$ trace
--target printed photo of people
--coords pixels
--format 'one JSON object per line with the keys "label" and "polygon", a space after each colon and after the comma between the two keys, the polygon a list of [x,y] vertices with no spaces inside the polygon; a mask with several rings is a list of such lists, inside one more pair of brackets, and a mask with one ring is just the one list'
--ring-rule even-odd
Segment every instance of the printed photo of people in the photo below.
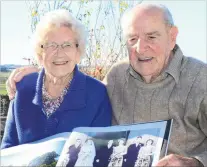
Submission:
{"label": "printed photo of people", "polygon": [[78,155],[80,151],[81,147],[81,139],[78,138],[78,140],[77,138],[75,144],[71,145],[68,150],[68,152],[67,152],[69,156],[68,157],[68,162],[66,166],[68,167],[73,166],[75,165],[78,158]]}
{"label": "printed photo of people", "polygon": [[103,145],[98,148],[97,147],[95,160],[94,162],[94,166],[98,167],[101,166],[108,166],[109,162],[110,162],[111,156],[113,152],[114,142],[114,140],[109,140],[108,139],[107,144]]}
{"label": "printed photo of people", "polygon": [[158,139],[158,135],[160,131],[160,129],[158,128],[151,128],[153,129],[149,129],[145,130],[145,129],[137,131],[130,131],[128,138],[127,144],[128,148],[126,156],[125,155],[123,166],[125,167],[129,166],[136,167],[143,166],[147,167],[151,167],[152,165],[153,160],[155,151],[156,151],[156,146]]}
{"label": "printed photo of people", "polygon": [[135,161],[136,163],[137,159],[140,149],[145,145],[142,142],[142,136],[137,136],[135,139],[135,140],[132,144],[128,145],[127,152],[127,153],[128,154],[124,155],[124,159],[123,166],[126,167],[130,167],[128,166],[132,167],[135,166]]}
{"label": "printed photo of people", "polygon": [[65,155],[64,163],[61,164],[61,166],[72,167],[84,166],[105,167],[117,167],[115,166],[132,167],[141,166],[150,167],[152,166],[153,156],[155,152],[156,148],[157,138],[160,129],[151,129],[144,130],[134,131],[136,130],[130,131],[104,132],[93,132],[77,135],[78,133],[74,136],[76,136],[72,141],[74,142],[69,145]]}

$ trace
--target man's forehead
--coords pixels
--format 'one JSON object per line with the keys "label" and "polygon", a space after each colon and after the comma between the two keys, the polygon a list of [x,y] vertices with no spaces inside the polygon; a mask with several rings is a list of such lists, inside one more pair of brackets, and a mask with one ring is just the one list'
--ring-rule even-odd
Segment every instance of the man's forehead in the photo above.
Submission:
{"label": "man's forehead", "polygon": [[147,7],[141,8],[143,7],[138,7],[133,9],[129,12],[127,20],[125,21],[129,22],[125,24],[137,25],[150,24],[155,24],[159,23],[161,24],[165,22],[164,19],[164,14],[163,10],[159,9],[160,8],[151,7],[145,8]]}
{"label": "man's forehead", "polygon": [[141,18],[143,19],[130,20],[126,29],[125,28],[126,32],[124,33],[126,33],[128,37],[136,35],[155,35],[160,36],[161,33],[164,29],[165,31],[166,26],[162,20],[158,20],[158,18],[153,18],[147,19]]}
{"label": "man's forehead", "polygon": [[161,31],[160,29],[155,27],[139,28],[132,26],[128,28],[128,32],[126,33],[126,37],[131,38],[129,37],[140,36],[144,36],[142,35],[147,36],[161,36]]}

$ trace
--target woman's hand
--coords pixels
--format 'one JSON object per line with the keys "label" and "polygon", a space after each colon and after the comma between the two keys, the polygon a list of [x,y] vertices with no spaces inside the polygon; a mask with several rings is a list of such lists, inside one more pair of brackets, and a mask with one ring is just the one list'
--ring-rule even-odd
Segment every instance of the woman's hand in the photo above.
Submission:
{"label": "woman's hand", "polygon": [[24,67],[21,67],[14,70],[12,72],[6,82],[6,89],[10,100],[12,100],[14,98],[16,91],[16,83],[20,81],[21,81],[22,78],[27,75],[31,73],[37,72],[40,70],[37,67],[33,66],[28,66]]}

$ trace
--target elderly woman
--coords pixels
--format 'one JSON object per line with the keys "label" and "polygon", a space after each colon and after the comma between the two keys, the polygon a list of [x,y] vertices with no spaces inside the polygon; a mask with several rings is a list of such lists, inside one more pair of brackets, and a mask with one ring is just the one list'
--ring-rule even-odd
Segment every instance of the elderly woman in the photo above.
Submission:
{"label": "elderly woman", "polygon": [[111,156],[111,160],[108,166],[109,167],[113,167],[113,166],[117,167],[118,166],[122,166],[123,161],[123,157],[127,152],[127,146],[124,144],[126,144],[126,140],[125,138],[122,138],[118,139],[118,146],[113,147],[113,152]]}
{"label": "elderly woman", "polygon": [[38,63],[42,66],[42,70],[38,73],[33,73],[25,77],[17,85],[17,92],[15,98],[10,103],[4,134],[2,141],[1,148],[5,148],[30,142],[44,138],[58,133],[71,131],[73,128],[81,126],[88,126],[92,127],[97,126],[102,127],[111,125],[111,113],[112,109],[109,100],[105,86],[100,82],[84,74],[78,70],[77,63],[79,63],[81,56],[84,55],[86,43],[85,42],[86,36],[84,32],[84,27],[74,18],[70,14],[67,10],[57,10],[48,13],[41,19],[36,28],[35,39],[35,50]]}
{"label": "elderly woman", "polygon": [[95,145],[92,139],[88,138],[90,139],[87,139],[81,148],[79,154],[78,153],[78,158],[76,162],[75,167],[83,167],[83,166],[87,167],[91,167],[93,166],[93,162],[96,155]]}

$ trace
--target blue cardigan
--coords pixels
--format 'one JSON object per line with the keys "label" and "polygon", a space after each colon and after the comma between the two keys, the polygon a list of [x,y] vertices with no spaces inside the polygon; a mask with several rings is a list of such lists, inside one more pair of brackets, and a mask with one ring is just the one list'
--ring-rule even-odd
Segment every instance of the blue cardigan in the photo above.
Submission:
{"label": "blue cardigan", "polygon": [[76,65],[74,72],[74,76],[72,81],[68,92],[65,96],[63,101],[58,109],[48,119],[43,108],[42,97],[42,86],[43,82],[44,70],[39,73],[34,73],[24,77],[21,82],[17,83],[17,91],[14,101],[13,99],[10,103],[7,119],[4,133],[1,145],[2,149],[17,145],[26,143],[41,139],[58,133],[65,132],[70,132],[73,128],[82,126],[93,127],[102,127],[111,125],[111,118],[112,110],[107,91],[105,87],[101,82],[86,75],[79,71]]}

